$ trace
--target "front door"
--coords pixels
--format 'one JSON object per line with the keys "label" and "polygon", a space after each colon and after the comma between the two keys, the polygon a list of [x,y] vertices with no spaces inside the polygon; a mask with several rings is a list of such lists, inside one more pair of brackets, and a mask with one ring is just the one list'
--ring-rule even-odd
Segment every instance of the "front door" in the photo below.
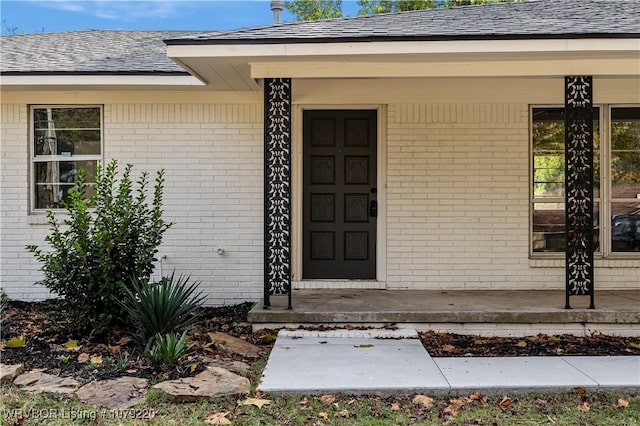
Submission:
{"label": "front door", "polygon": [[376,279],[376,259],[377,175],[376,171],[377,133],[377,111],[340,110],[334,111],[304,111],[303,126],[304,195],[303,220],[304,245],[303,252],[303,279]]}

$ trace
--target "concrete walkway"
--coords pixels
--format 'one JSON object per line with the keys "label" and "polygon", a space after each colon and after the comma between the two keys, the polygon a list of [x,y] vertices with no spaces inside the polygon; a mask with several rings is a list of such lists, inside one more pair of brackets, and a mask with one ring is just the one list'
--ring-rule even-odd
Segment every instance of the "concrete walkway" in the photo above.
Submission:
{"label": "concrete walkway", "polygon": [[424,393],[433,394],[463,394],[478,391],[486,395],[508,393],[537,392],[564,392],[580,386],[590,390],[596,389],[640,393],[640,356],[514,357],[493,357],[432,358],[423,347],[415,330],[383,330],[281,331],[269,358],[259,390],[273,394],[318,394],[335,393],[384,395]]}

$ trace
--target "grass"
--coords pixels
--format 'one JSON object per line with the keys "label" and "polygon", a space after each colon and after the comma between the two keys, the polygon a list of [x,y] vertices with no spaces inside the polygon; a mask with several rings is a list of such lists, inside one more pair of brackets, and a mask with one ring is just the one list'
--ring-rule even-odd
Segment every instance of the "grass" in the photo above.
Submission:
{"label": "grass", "polygon": [[[204,421],[217,413],[227,413],[225,417],[234,425],[410,425],[415,424],[438,425],[565,425],[577,426],[606,425],[625,426],[640,425],[640,395],[605,392],[570,393],[551,395],[530,394],[522,395],[511,395],[507,405],[503,396],[489,397],[474,396],[448,397],[434,397],[433,405],[429,407],[414,404],[410,396],[388,398],[340,395],[326,398],[300,395],[273,397],[270,404],[261,408],[251,405],[241,405],[242,397],[228,396],[188,403],[172,403],[160,392],[153,390],[148,392],[144,403],[130,410],[112,412],[85,405],[73,399],[51,395],[30,395],[20,391],[12,385],[2,385],[3,410],[1,424],[35,425],[43,421],[52,425],[86,424],[115,425],[139,425],[144,424],[161,425],[208,424]],[[628,406],[622,407],[619,400],[628,401]],[[269,396],[256,395],[265,399]]]}

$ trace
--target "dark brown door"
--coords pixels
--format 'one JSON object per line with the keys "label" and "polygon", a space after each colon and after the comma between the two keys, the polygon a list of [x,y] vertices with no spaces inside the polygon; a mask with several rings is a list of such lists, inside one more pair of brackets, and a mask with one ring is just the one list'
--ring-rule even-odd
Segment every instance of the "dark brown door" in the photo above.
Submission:
{"label": "dark brown door", "polygon": [[305,111],[303,120],[304,196],[303,218],[304,246],[303,278],[311,279],[375,279],[377,192],[376,183],[377,111],[363,111],[339,110],[335,111]]}

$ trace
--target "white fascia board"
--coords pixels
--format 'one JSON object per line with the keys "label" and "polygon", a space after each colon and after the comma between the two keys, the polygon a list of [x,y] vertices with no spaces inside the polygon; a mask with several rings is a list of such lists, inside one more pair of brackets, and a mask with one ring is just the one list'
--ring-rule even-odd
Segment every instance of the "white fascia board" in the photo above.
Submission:
{"label": "white fascia board", "polygon": [[260,78],[269,78],[285,76],[293,78],[363,78],[418,77],[530,77],[539,76],[543,77],[581,74],[599,76],[640,76],[640,59],[609,59],[567,60],[490,61],[433,62],[417,63],[371,62],[260,62],[251,63],[251,77],[255,79]]}
{"label": "white fascia board", "polygon": [[308,43],[273,44],[219,44],[171,45],[167,46],[167,55],[172,58],[195,58],[199,57],[224,58],[255,58],[324,56],[382,55],[422,54],[437,53],[521,53],[544,52],[574,52],[605,51],[609,52],[632,51],[640,52],[640,38],[624,39],[608,38],[604,39],[564,39],[522,40],[472,40],[434,41],[362,42]]}
{"label": "white fascia board", "polygon": [[0,77],[0,85],[5,86],[204,86],[205,84],[197,78],[192,76],[182,75],[161,76],[157,75],[4,75]]}

